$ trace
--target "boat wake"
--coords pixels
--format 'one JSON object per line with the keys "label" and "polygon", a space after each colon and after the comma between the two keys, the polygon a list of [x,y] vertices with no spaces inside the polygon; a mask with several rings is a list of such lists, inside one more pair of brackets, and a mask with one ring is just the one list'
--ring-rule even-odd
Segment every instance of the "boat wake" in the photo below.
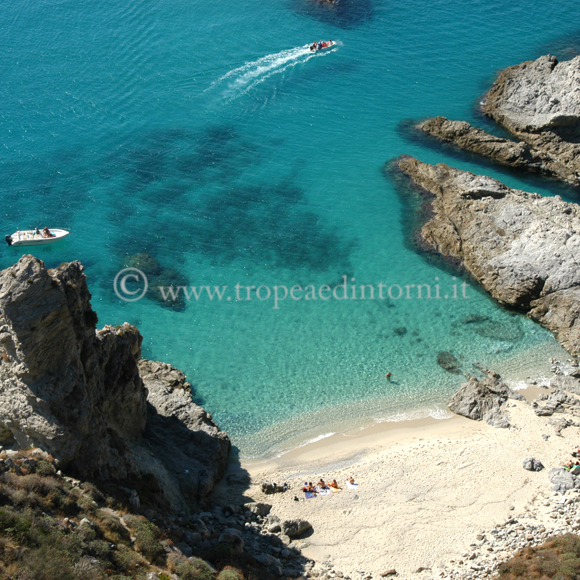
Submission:
{"label": "boat wake", "polygon": [[245,94],[274,75],[284,73],[287,69],[306,62],[312,58],[325,56],[334,50],[311,52],[308,45],[304,46],[289,49],[263,57],[255,61],[246,63],[242,66],[230,71],[212,83],[205,92],[224,87],[222,96],[228,100],[232,100]]}

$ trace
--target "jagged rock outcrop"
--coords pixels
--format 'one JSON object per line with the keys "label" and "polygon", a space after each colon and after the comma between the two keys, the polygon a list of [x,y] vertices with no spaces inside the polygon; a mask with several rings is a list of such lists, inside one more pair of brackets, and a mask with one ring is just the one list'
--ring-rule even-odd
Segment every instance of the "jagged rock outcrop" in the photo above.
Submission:
{"label": "jagged rock outcrop", "polygon": [[529,171],[576,185],[580,185],[580,175],[576,175],[576,171],[571,171],[569,164],[565,162],[558,156],[553,156],[547,151],[536,148],[533,144],[523,141],[515,141],[493,135],[471,125],[467,122],[450,120],[444,117],[439,116],[422,121],[416,128],[439,140],[450,144],[462,150],[479,155],[505,166]]}
{"label": "jagged rock outcrop", "polygon": [[190,383],[186,382],[184,373],[165,363],[149,361],[142,359],[139,363],[139,371],[148,392],[147,420],[143,437],[145,443],[163,463],[169,472],[175,475],[180,483],[183,493],[192,499],[208,495],[225,471],[230,445],[227,435],[216,426],[210,414],[192,401],[192,392]]}
{"label": "jagged rock outcrop", "polygon": [[509,188],[495,179],[451,168],[445,164],[429,165],[410,157],[401,157],[394,164],[410,178],[415,191],[419,191],[429,208],[429,216],[418,232],[418,240],[424,247],[460,264],[499,302],[519,309],[548,328],[568,351],[575,355],[580,354],[580,270],[577,265],[580,255],[580,206],[565,202],[559,197],[543,198],[537,194]]}
{"label": "jagged rock outcrop", "polygon": [[482,109],[498,122],[512,132],[539,133],[546,130],[551,130],[562,136],[574,138],[580,136],[580,57],[559,63],[556,57],[551,55],[544,55],[534,61],[528,61],[509,67],[502,71],[486,96]]}
{"label": "jagged rock outcrop", "polygon": [[493,136],[462,121],[451,121],[441,117],[436,117],[420,123],[417,128],[436,138],[473,153],[481,155],[504,165],[527,169],[578,186],[580,181],[580,56],[569,61],[559,62],[554,56],[546,55],[534,61],[527,61],[502,71],[482,102],[482,110],[516,138],[518,142]]}
{"label": "jagged rock outcrop", "polygon": [[185,510],[190,500],[198,500],[208,493],[223,472],[230,443],[202,409],[193,404],[182,373],[159,363],[140,363],[147,380],[145,385],[139,373],[142,337],[136,328],[128,324],[96,330],[97,317],[90,304],[90,295],[81,263],[73,262],[48,271],[41,261],[29,255],[21,258],[17,264],[0,273],[0,435],[4,444],[20,449],[36,446],[54,455],[60,467],[86,478],[106,482],[115,482],[137,490],[143,501]]}
{"label": "jagged rock outcrop", "polygon": [[508,416],[504,409],[504,405],[509,398],[516,399],[523,399],[522,395],[514,391],[501,381],[500,375],[488,369],[484,369],[486,377],[480,380],[473,376],[454,393],[448,404],[450,411],[474,420],[484,420],[493,427],[506,428],[510,426]]}

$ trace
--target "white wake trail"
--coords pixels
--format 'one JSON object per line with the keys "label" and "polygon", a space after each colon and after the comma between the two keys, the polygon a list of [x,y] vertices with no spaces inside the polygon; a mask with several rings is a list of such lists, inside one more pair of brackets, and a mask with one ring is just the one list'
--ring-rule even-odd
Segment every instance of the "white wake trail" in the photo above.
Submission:
{"label": "white wake trail", "polygon": [[246,63],[242,66],[230,71],[211,84],[206,91],[225,86],[223,96],[229,100],[234,99],[246,93],[273,75],[282,73],[288,69],[297,65],[303,63],[316,56],[322,56],[328,53],[311,52],[308,45],[285,50],[275,54],[268,55],[252,62]]}

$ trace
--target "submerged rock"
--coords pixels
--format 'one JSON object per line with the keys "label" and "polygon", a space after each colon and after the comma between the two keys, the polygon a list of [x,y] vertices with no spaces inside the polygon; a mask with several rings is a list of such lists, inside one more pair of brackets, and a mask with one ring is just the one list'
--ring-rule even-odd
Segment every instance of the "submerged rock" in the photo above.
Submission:
{"label": "submerged rock", "polygon": [[410,157],[400,157],[397,162],[398,168],[409,177],[414,186],[430,197],[430,213],[425,215],[417,236],[424,248],[436,252],[462,266],[495,298],[501,303],[518,309],[548,328],[571,354],[580,354],[580,271],[577,267],[577,258],[580,253],[580,206],[564,202],[560,197],[543,198],[537,194],[509,188],[495,179],[451,168],[445,164],[429,165]]}
{"label": "submerged rock", "polygon": [[437,354],[437,364],[447,371],[453,374],[461,374],[460,366],[461,366],[457,358],[450,352],[443,351]]}
{"label": "submerged rock", "polygon": [[[224,471],[230,442],[205,412],[191,402],[191,395],[179,382],[183,374],[169,366],[170,381],[155,373],[149,363],[145,385],[139,371],[142,337],[136,328],[128,324],[96,330],[97,317],[92,308],[83,268],[79,262],[64,264],[53,270],[47,270],[41,261],[29,255],[22,257],[16,265],[0,272],[0,434],[15,449],[38,447],[56,458],[60,467],[85,478],[122,485],[138,491],[134,503],[149,503],[180,510],[207,494]],[[178,476],[184,469],[189,472],[186,477]]]}

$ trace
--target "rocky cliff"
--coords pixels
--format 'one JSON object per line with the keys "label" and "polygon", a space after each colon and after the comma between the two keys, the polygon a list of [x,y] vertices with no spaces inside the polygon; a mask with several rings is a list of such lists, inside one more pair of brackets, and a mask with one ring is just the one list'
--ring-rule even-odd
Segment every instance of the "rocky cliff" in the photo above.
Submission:
{"label": "rocky cliff", "polygon": [[537,194],[509,188],[495,179],[454,169],[444,164],[429,165],[410,157],[401,157],[394,164],[409,177],[413,186],[421,191],[429,208],[418,235],[421,245],[459,263],[495,298],[501,303],[521,310],[550,330],[569,352],[576,355],[580,354],[580,270],[577,263],[580,258],[580,206],[562,201],[559,197],[543,198]]}
{"label": "rocky cliff", "polygon": [[490,90],[483,98],[482,111],[510,133],[517,141],[496,137],[461,121],[451,121],[443,117],[429,119],[417,125],[418,129],[440,140],[505,165],[525,169],[578,186],[580,181],[580,56],[569,61],[559,62],[554,56],[546,55],[534,61],[529,61],[508,68],[501,72]]}
{"label": "rocky cliff", "polygon": [[29,255],[21,258],[17,264],[0,273],[0,445],[17,449],[38,446],[56,458],[60,467],[82,477],[132,488],[133,502],[143,501],[176,510],[183,510],[209,493],[225,469],[230,442],[203,410],[191,401],[190,390],[183,374],[168,365],[140,361],[142,337],[136,328],[128,324],[96,330],[97,316],[90,306],[90,295],[81,263],[73,262],[48,271],[41,261]]}

